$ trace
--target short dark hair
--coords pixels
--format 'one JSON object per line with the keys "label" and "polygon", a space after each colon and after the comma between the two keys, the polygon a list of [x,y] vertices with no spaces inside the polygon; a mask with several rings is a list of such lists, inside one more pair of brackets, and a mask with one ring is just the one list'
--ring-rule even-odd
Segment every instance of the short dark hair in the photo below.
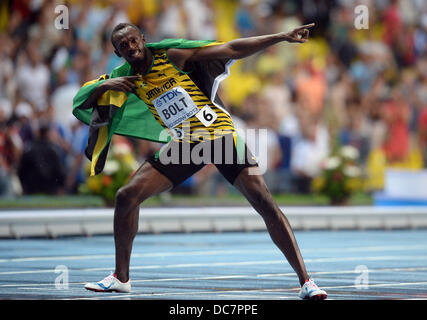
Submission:
{"label": "short dark hair", "polygon": [[115,34],[125,28],[129,27],[133,28],[138,31],[138,32],[142,34],[141,30],[135,25],[131,23],[127,23],[128,22],[124,23],[120,23],[115,26],[111,33],[111,37],[110,38],[111,42],[115,48],[116,46],[114,42],[114,38]]}

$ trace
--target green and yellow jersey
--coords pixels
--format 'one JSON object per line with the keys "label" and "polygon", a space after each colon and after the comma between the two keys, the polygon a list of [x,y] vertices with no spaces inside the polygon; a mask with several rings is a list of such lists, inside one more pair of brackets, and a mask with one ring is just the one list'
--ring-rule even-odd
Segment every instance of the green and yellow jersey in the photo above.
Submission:
{"label": "green and yellow jersey", "polygon": [[176,67],[169,59],[165,48],[158,50],[153,50],[153,59],[151,67],[145,75],[142,75],[142,80],[133,82],[137,85],[136,93],[146,104],[156,120],[162,127],[167,128],[174,140],[189,142],[194,142],[202,140],[212,140],[235,131],[232,120],[228,112],[219,105],[212,102],[207,96],[195,83],[191,77],[192,71],[185,72]]}

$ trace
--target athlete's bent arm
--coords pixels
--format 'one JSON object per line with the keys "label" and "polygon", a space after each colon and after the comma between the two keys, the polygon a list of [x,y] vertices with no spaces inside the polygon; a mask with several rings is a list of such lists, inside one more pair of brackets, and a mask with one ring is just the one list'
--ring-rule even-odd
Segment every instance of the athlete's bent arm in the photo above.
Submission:
{"label": "athlete's bent arm", "polygon": [[173,60],[176,65],[181,68],[185,67],[186,62],[223,58],[226,59],[242,59],[277,43],[285,41],[293,43],[304,43],[307,41],[309,34],[309,28],[312,28],[315,24],[313,23],[299,27],[290,32],[284,32],[273,34],[251,37],[232,40],[224,44],[205,48],[187,49],[168,49],[168,57]]}
{"label": "athlete's bent arm", "polygon": [[123,77],[114,78],[106,80],[95,89],[85,102],[81,106],[82,109],[87,109],[93,107],[96,103],[97,99],[108,90],[121,91],[126,93],[131,91],[135,88],[135,84],[131,81],[138,80],[141,76],[125,76]]}

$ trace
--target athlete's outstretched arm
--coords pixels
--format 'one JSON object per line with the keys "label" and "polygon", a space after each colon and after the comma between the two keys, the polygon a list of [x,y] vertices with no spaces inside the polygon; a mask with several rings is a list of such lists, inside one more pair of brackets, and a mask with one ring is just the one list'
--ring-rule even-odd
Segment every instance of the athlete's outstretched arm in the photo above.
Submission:
{"label": "athlete's outstretched arm", "polygon": [[186,62],[188,62],[220,58],[239,59],[244,58],[277,43],[285,41],[293,43],[304,43],[307,41],[309,34],[309,28],[312,28],[316,24],[312,23],[313,24],[304,25],[297,28],[290,32],[283,32],[274,34],[236,39],[220,45],[205,48],[187,49],[168,49],[168,55],[178,67],[184,67]]}

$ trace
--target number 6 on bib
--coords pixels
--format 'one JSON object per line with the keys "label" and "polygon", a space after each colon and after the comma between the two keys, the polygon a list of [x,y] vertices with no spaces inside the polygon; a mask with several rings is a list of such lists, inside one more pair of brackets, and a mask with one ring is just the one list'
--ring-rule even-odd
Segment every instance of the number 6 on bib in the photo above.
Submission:
{"label": "number 6 on bib", "polygon": [[210,126],[217,118],[219,116],[207,105],[205,105],[196,115],[196,116],[203,124],[206,127]]}

